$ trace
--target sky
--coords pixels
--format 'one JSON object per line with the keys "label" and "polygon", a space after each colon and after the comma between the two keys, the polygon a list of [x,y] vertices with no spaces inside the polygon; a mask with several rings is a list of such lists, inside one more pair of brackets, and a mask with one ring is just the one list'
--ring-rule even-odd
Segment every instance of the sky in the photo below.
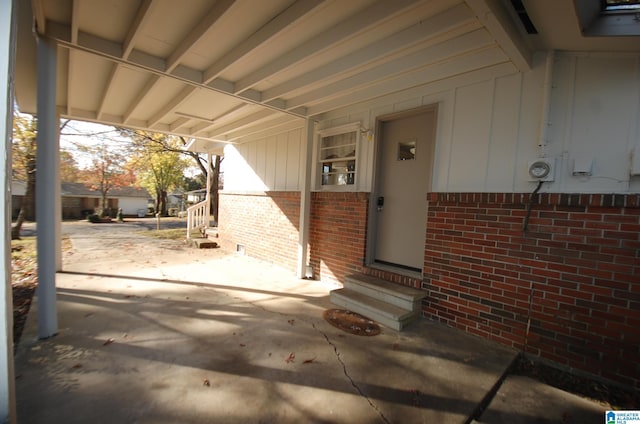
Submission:
{"label": "sky", "polygon": [[[60,141],[60,145],[61,149],[66,150],[72,153],[77,163],[79,168],[83,169],[89,167],[91,163],[90,157],[78,151],[77,145],[85,145],[98,144],[103,142],[107,142],[114,146],[119,145],[113,141],[126,143],[129,139],[120,135],[113,126],[99,124],[83,121],[71,120],[61,132]],[[185,170],[185,176],[192,177],[200,173],[200,169],[195,166]]]}

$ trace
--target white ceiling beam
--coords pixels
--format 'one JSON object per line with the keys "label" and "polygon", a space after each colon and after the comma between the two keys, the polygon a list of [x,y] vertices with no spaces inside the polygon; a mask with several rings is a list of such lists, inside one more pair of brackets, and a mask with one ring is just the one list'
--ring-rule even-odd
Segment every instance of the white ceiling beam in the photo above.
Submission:
{"label": "white ceiling beam", "polygon": [[79,26],[79,18],[80,0],[72,0],[71,25],[71,43],[77,43],[78,38]]}
{"label": "white ceiling beam", "polygon": [[133,101],[130,104],[123,116],[124,120],[124,124],[130,122],[132,116],[136,109],[149,92],[157,85],[161,76],[152,74],[149,79]]}
{"label": "white ceiling beam", "polygon": [[47,30],[46,24],[47,22],[44,11],[43,0],[33,0],[32,3],[33,13],[35,20],[36,31],[40,34],[45,34]]}
{"label": "white ceiling beam", "polygon": [[191,121],[189,118],[183,117],[179,117],[170,124],[169,126],[172,132],[174,132],[186,126]]}
{"label": "white ceiling beam", "polygon": [[[485,29],[478,29],[474,31],[415,52],[410,55],[400,57],[394,60],[343,79],[332,84],[327,85],[303,94],[287,101],[287,108],[291,109],[323,101],[332,97],[339,97],[352,91],[356,91],[361,87],[375,84],[386,79],[394,79],[398,76],[416,69],[427,67],[442,61],[451,61],[457,57],[495,44]],[[425,58],[429,58],[427,64]]]}
{"label": "white ceiling beam", "polygon": [[201,133],[205,131],[209,128],[214,124],[204,122],[200,122],[188,128],[189,133],[194,135],[197,134]]}
{"label": "white ceiling beam", "polygon": [[74,73],[75,65],[74,66],[75,58],[75,52],[71,51],[68,52],[67,65],[67,84],[66,103],[67,113],[69,113],[71,107],[71,103],[73,92],[73,84],[75,72]]}
{"label": "white ceiling beam", "polygon": [[177,67],[182,59],[219,19],[224,16],[235,2],[235,0],[218,0],[204,17],[182,41],[178,45],[168,58],[166,72],[170,72]]}
{"label": "white ceiling beam", "polygon": [[514,23],[504,4],[498,0],[465,0],[480,21],[487,29],[516,66],[522,72],[526,72],[531,70],[532,66],[532,53]]}
{"label": "white ceiling beam", "polygon": [[456,76],[486,70],[482,75],[483,80],[517,72],[517,68],[511,63],[500,48],[495,46],[488,49],[473,52],[455,59],[443,61],[428,67],[412,71],[357,90],[336,98],[316,104],[308,108],[308,115],[312,117],[336,109],[345,107],[404,90],[426,86],[437,81],[447,81]]}
{"label": "white ceiling beam", "polygon": [[70,43],[70,26],[50,21],[47,26],[47,36],[57,41],[59,45],[70,49],[94,54],[117,63],[125,64],[138,69],[149,72],[157,77],[163,76],[212,91],[226,95],[244,102],[264,106],[270,109],[295,115],[295,113],[281,110],[269,105],[263,104],[253,99],[262,97],[255,94],[245,97],[239,96],[232,91],[234,84],[227,81],[217,79],[208,84],[203,84],[200,71],[179,65],[173,73],[166,72],[165,59],[133,49],[127,60],[122,58],[122,46],[118,43],[90,34],[79,31],[78,44]]}
{"label": "white ceiling beam", "polygon": [[196,91],[196,87],[192,86],[185,86],[178,94],[172,97],[172,99],[159,110],[148,120],[148,124],[150,127],[154,126],[160,122],[164,117],[175,110],[183,102]]}
{"label": "white ceiling beam", "polygon": [[310,13],[325,1],[323,0],[299,0],[293,4],[239,44],[235,46],[219,59],[204,72],[204,82],[208,83],[217,77],[229,67],[287,28],[294,23]]}
{"label": "white ceiling beam", "polygon": [[286,115],[281,116],[267,121],[262,122],[258,125],[249,126],[235,131],[231,131],[225,134],[227,139],[231,141],[249,136],[255,134],[259,133],[263,133],[273,128],[277,128],[287,124],[291,123],[292,120],[304,122],[300,118],[296,118]]}
{"label": "white ceiling beam", "polygon": [[116,78],[121,68],[121,65],[117,63],[113,63],[111,71],[109,76],[107,80],[106,86],[101,98],[100,104],[97,110],[97,118],[101,119],[107,99],[109,95],[112,85]]}
{"label": "white ceiling beam", "polygon": [[445,33],[461,27],[465,33],[475,29],[480,26],[475,17],[466,5],[460,4],[456,6],[385,38],[344,56],[325,65],[312,70],[298,77],[288,80],[281,84],[266,90],[262,94],[262,100],[267,102],[297,90],[313,88],[314,85],[321,85],[322,80],[336,79],[342,74],[349,71],[358,72],[362,66],[380,59],[388,59],[393,52],[402,50],[405,54],[413,45],[425,43],[427,41]]}
{"label": "white ceiling beam", "polygon": [[210,128],[214,127],[214,125],[221,125],[234,119],[238,116],[246,114],[248,109],[256,107],[252,105],[243,104],[236,106],[211,119],[199,119],[200,123],[195,125],[190,128],[190,133],[194,134],[206,131]]}
{"label": "white ceiling beam", "polygon": [[[73,97],[72,87],[73,87],[75,60],[75,53],[69,50],[68,58],[67,87],[67,98],[66,104],[67,112],[70,111]],[[71,15],[70,38],[72,43],[77,43],[79,30],[79,15],[80,1],[76,0],[73,0],[71,7]]]}
{"label": "white ceiling beam", "polygon": [[122,58],[127,59],[132,51],[144,25],[149,19],[155,5],[157,5],[157,1],[151,0],[143,0],[140,5],[137,11],[133,22],[130,27],[123,44],[122,54]]}
{"label": "white ceiling beam", "polygon": [[285,132],[294,130],[304,128],[306,120],[299,118],[295,118],[288,121],[289,122],[273,127],[272,127],[267,130],[251,134],[246,136],[238,137],[228,140],[234,144],[240,144],[253,141],[257,141],[268,137],[277,135]]}
{"label": "white ceiling beam", "polygon": [[272,119],[276,114],[273,110],[263,109],[243,118],[241,118],[227,125],[215,128],[206,135],[207,138],[214,138],[218,136],[226,134],[228,132],[237,130],[248,126],[257,124],[264,121],[268,119]]}
{"label": "white ceiling beam", "polygon": [[417,0],[397,0],[391,1],[381,0],[359,13],[339,23],[331,28],[294,48],[284,55],[279,57],[236,82],[235,89],[236,94],[251,88],[261,81],[298,63],[309,56],[323,51],[336,43],[341,42],[377,25],[386,20],[391,19],[399,13],[414,5]]}

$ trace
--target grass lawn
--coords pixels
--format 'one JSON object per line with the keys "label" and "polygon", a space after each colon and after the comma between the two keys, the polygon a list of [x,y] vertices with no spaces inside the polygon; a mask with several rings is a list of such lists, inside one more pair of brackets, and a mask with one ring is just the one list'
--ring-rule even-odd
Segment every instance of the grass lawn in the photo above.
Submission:
{"label": "grass lawn", "polygon": [[148,237],[160,239],[168,239],[175,240],[186,239],[187,233],[185,228],[178,229],[173,229],[155,230],[141,231],[136,233]]}

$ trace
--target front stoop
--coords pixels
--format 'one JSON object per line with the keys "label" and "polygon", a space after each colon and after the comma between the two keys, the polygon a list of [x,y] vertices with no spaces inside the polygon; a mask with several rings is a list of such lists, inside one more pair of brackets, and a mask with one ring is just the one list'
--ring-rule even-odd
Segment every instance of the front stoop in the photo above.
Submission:
{"label": "front stoop", "polygon": [[220,245],[215,241],[213,241],[219,237],[218,228],[214,227],[207,227],[200,233],[203,233],[201,237],[192,237],[187,240],[187,243],[193,247],[202,249],[207,248],[216,248]]}
{"label": "front stoop", "polygon": [[191,238],[187,241],[189,241],[193,247],[202,249],[207,248],[214,248],[218,247],[218,243],[209,239],[210,238]]}
{"label": "front stoop", "polygon": [[331,291],[330,300],[334,304],[365,316],[399,332],[408,324],[419,316],[421,308],[421,300],[427,296],[425,292],[365,275],[348,275],[344,281],[344,288]]}

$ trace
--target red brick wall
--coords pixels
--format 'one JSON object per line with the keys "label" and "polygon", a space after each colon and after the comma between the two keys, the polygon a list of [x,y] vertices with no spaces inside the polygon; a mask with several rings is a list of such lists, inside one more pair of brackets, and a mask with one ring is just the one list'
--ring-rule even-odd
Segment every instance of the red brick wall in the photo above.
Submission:
{"label": "red brick wall", "polygon": [[365,255],[365,246],[367,222],[368,193],[334,192],[313,192],[311,198],[310,233],[310,251],[309,262],[314,268],[315,278],[329,281],[342,282],[345,275],[362,271]]}
{"label": "red brick wall", "polygon": [[278,264],[295,270],[297,262],[299,217],[300,211],[300,192],[238,193],[228,193],[220,192],[219,223],[220,242],[222,247],[235,251],[238,245],[243,245],[247,255]]}
{"label": "red brick wall", "polygon": [[[424,315],[475,334],[486,337],[556,362],[626,384],[640,387],[640,195],[560,194],[543,194],[535,196],[527,232],[523,228],[530,196],[526,194],[466,193],[430,193],[428,216],[423,287],[430,293],[423,307]],[[528,336],[529,309],[531,312]]]}

